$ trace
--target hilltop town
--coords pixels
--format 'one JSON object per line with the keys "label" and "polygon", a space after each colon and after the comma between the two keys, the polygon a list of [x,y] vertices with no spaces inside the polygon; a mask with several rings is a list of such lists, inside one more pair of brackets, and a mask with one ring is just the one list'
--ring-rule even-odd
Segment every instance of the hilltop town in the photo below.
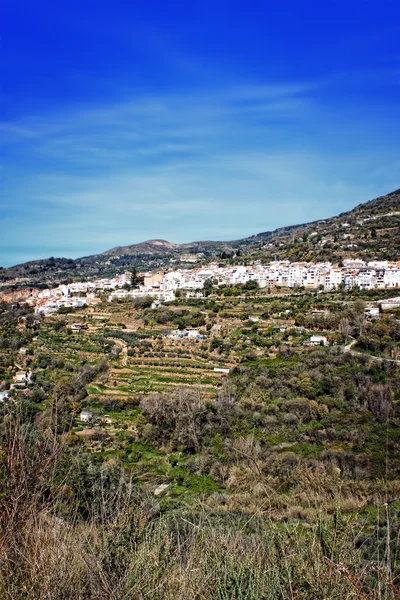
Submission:
{"label": "hilltop town", "polygon": [[185,269],[138,274],[143,283],[132,289],[132,273],[126,272],[113,278],[106,278],[60,285],[54,288],[40,291],[32,291],[27,301],[36,307],[36,311],[48,315],[53,314],[61,308],[76,308],[97,303],[106,292],[109,301],[126,298],[138,298],[146,296],[153,298],[155,302],[169,302],[175,299],[177,290],[190,294],[195,292],[198,297],[202,296],[208,284],[216,286],[232,286],[253,282],[257,288],[296,288],[332,290],[341,288],[350,290],[355,287],[366,290],[400,288],[400,262],[372,260],[366,263],[360,259],[346,259],[339,267],[328,262],[315,264],[302,262],[276,261],[263,265],[258,262],[249,266],[221,266],[217,263],[211,263],[203,268]]}

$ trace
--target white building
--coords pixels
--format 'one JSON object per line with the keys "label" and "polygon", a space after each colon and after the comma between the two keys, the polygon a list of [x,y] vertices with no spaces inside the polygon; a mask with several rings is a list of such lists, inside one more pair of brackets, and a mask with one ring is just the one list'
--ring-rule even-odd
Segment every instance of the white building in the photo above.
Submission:
{"label": "white building", "polygon": [[366,317],[371,318],[379,318],[380,314],[379,311],[379,307],[366,307],[365,309],[365,313]]}
{"label": "white building", "polygon": [[32,383],[32,372],[30,371],[25,371],[21,370],[16,372],[13,378],[14,383],[17,384],[28,384]]}
{"label": "white building", "polygon": [[93,413],[89,411],[83,411],[80,413],[80,417],[79,417],[82,422],[90,423],[93,422],[94,418]]}
{"label": "white building", "polygon": [[3,403],[9,398],[9,392],[7,391],[3,391],[1,392],[0,393],[0,402]]}
{"label": "white building", "polygon": [[328,341],[326,337],[324,336],[316,335],[314,335],[310,337],[310,344],[314,346],[321,345],[326,346]]}

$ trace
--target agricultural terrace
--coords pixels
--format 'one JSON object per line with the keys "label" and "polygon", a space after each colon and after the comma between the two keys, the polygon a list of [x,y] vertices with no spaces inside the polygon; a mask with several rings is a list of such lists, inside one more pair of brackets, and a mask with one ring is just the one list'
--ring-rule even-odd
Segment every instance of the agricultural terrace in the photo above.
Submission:
{"label": "agricultural terrace", "polygon": [[[277,475],[270,484],[277,487],[276,503],[269,508],[276,517],[292,510],[281,503],[287,475],[296,465],[305,469],[313,460],[322,470],[335,468],[353,478],[383,475],[385,445],[380,433],[381,421],[393,414],[398,375],[393,360],[400,343],[397,309],[369,320],[364,309],[385,297],[385,291],[320,293],[301,290],[243,290],[239,287],[214,289],[207,298],[178,298],[173,302],[152,308],[150,300],[101,303],[94,307],[65,312],[40,320],[31,315],[3,309],[3,385],[19,367],[33,370],[33,384],[19,394],[24,413],[42,427],[56,419],[59,432],[69,431],[69,443],[88,450],[91,462],[101,464],[116,457],[134,474],[136,483],[153,490],[162,483],[170,485],[161,503],[190,502],[199,496],[229,493],[233,508],[250,509],[248,490],[253,489],[263,462]],[[398,443],[396,424],[387,429],[393,456]],[[315,334],[327,339],[327,347],[311,347],[309,338]],[[302,492],[305,479],[300,481],[296,503],[309,505]],[[82,411],[94,416],[87,423],[81,420]],[[86,329],[72,331],[72,323],[82,323]],[[394,475],[399,461],[391,460],[390,468]],[[259,501],[265,502],[263,487]]]}

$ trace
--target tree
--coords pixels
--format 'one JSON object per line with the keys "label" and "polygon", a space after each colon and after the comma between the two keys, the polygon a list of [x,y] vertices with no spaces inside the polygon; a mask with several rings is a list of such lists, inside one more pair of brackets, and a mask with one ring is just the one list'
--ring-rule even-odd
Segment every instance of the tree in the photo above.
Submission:
{"label": "tree", "polygon": [[156,439],[164,443],[171,442],[174,448],[181,448],[186,452],[198,452],[207,429],[207,404],[205,398],[199,391],[179,390],[173,395],[167,395],[155,394],[141,402],[141,409],[147,423],[152,424],[152,433]]}
{"label": "tree", "polygon": [[64,329],[66,324],[66,321],[62,319],[58,319],[60,320],[57,320],[54,327],[56,331],[59,331]]}
{"label": "tree", "polygon": [[212,293],[213,289],[213,283],[211,277],[204,282],[203,291],[204,289],[204,294],[205,296],[209,296]]}
{"label": "tree", "polygon": [[142,284],[144,280],[143,277],[139,277],[137,273],[136,268],[133,268],[131,274],[131,287],[133,288],[137,288]]}
{"label": "tree", "polygon": [[353,321],[355,325],[359,331],[359,337],[363,334],[365,323],[365,304],[360,298],[354,302],[353,307]]}
{"label": "tree", "polygon": [[344,336],[345,340],[351,335],[352,329],[348,319],[346,318],[342,318],[339,324],[339,329],[343,336]]}
{"label": "tree", "polygon": [[249,291],[258,289],[259,287],[258,283],[254,280],[249,280],[243,285],[243,289]]}

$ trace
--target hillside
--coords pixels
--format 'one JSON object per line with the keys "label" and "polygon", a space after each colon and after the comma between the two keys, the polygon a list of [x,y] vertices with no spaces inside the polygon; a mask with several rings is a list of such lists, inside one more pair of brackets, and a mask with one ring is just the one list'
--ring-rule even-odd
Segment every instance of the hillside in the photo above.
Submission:
{"label": "hillside", "polygon": [[360,205],[349,211],[328,219],[300,225],[278,229],[273,232],[264,232],[241,241],[247,243],[247,255],[264,260],[272,260],[275,255],[281,259],[312,261],[316,262],[328,260],[339,263],[343,258],[356,257],[367,259],[375,258],[393,260],[398,258],[400,246],[400,189],[391,193]]}
{"label": "hillside", "polygon": [[[381,310],[378,304],[394,294],[392,289],[333,289],[321,294],[313,288],[259,288],[252,282],[211,286],[206,297],[180,295],[156,307],[148,297],[109,299],[100,294],[95,304],[72,308],[62,305],[54,315],[38,316],[32,306],[17,303],[9,293],[0,305],[0,597],[43,600],[127,598],[209,600],[353,599],[392,600],[399,597],[400,449],[400,314],[397,304]],[[328,220],[266,232],[230,245],[214,242],[176,245],[157,239],[75,261],[51,259],[42,262],[48,274],[110,272],[124,264],[184,264],[218,255],[220,262],[250,261],[256,258],[330,255],[335,260],[344,254],[398,257],[398,192]]]}
{"label": "hillside", "polygon": [[[400,312],[395,306],[374,319],[365,317],[365,308],[387,297],[391,290],[335,290],[320,295],[313,289],[260,289],[241,284],[214,287],[206,298],[181,297],[153,309],[148,298],[96,304],[38,319],[31,306],[0,304],[0,597],[40,600],[135,598],[146,600],[279,600],[286,599],[395,600],[400,584],[399,552],[400,488]],[[198,337],[179,337],[176,330],[198,330]],[[327,341],[312,346],[311,335]],[[82,330],[72,330],[75,323],[85,324]],[[30,376],[17,385],[24,373]]]}
{"label": "hillside", "polygon": [[296,261],[326,261],[338,262],[348,257],[373,258],[394,260],[399,257],[400,235],[400,189],[391,193],[360,205],[349,211],[325,220],[279,228],[272,231],[265,231],[250,237],[228,242],[218,241],[199,241],[182,244],[175,244],[165,240],[155,239],[132,245],[116,247],[99,254],[76,259],[55,258],[33,261],[0,270],[0,279],[4,284],[17,278],[20,286],[41,286],[61,280],[78,279],[100,276],[109,277],[124,269],[153,270],[159,268],[167,268],[173,265],[184,268],[205,263],[210,260],[229,261],[239,263],[257,259],[269,262],[275,258]]}

